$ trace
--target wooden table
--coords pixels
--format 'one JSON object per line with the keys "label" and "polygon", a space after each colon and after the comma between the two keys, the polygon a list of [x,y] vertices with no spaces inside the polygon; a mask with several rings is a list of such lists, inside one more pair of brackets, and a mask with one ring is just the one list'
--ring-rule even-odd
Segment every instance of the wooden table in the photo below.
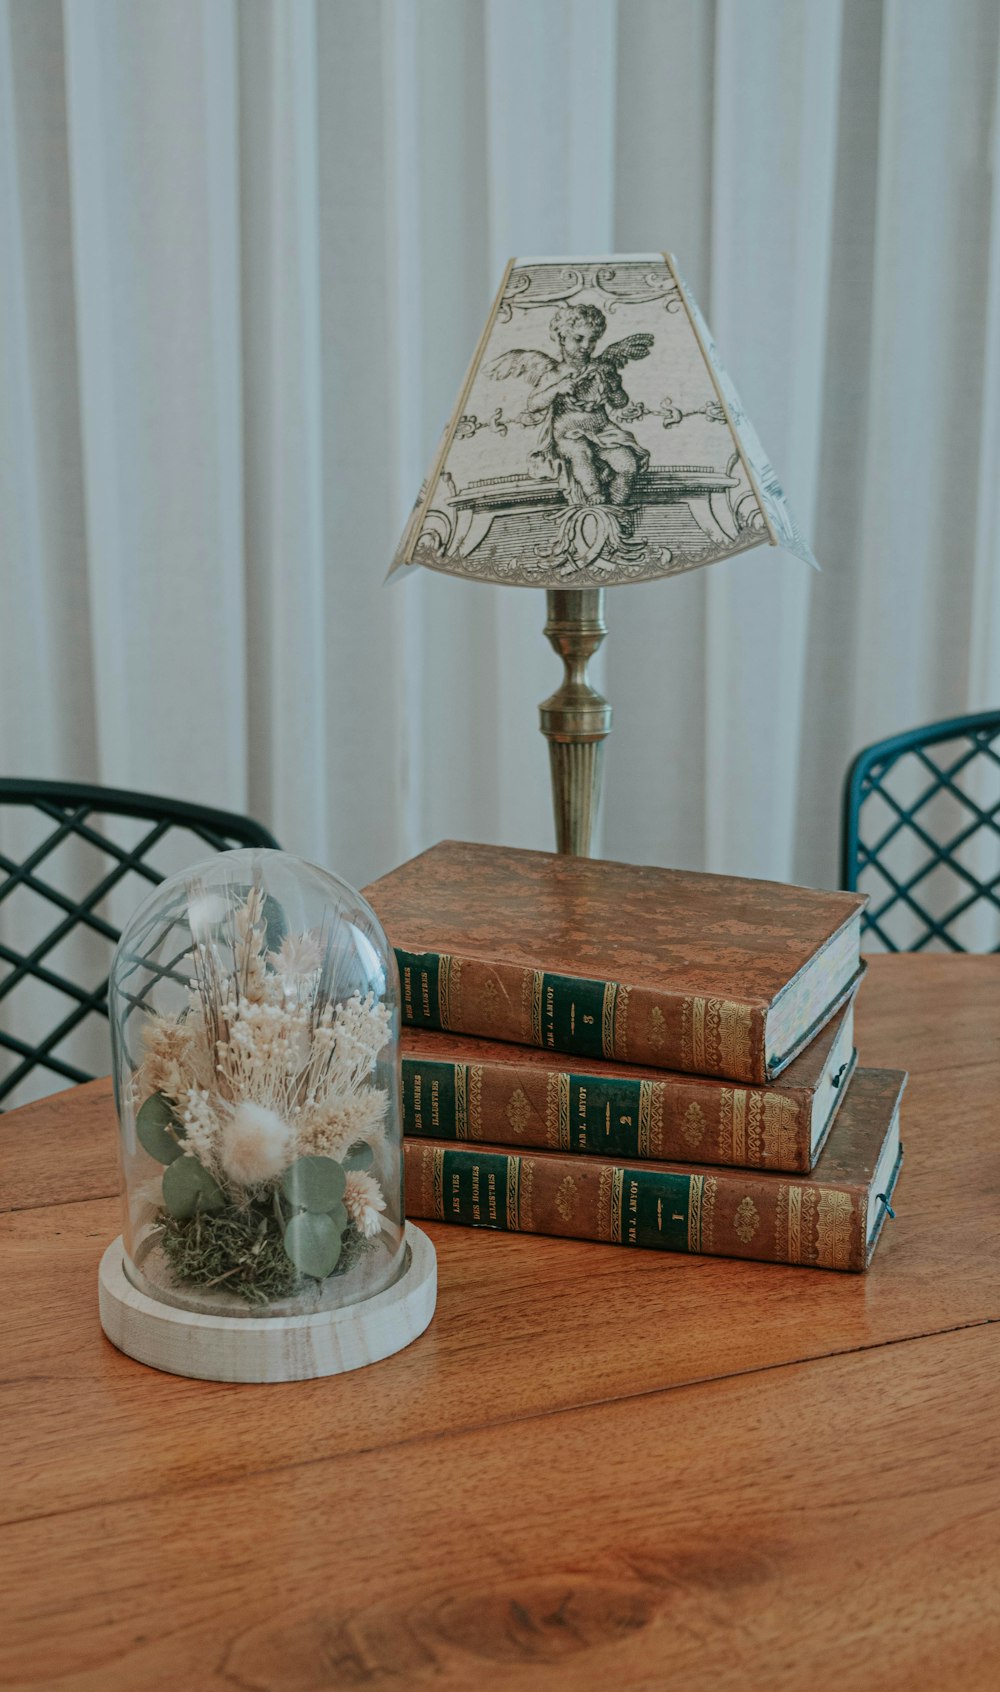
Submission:
{"label": "wooden table", "polygon": [[997,1688],[1000,1684],[1000,1329],[1000,1153],[1000,958],[875,958],[858,1008],[861,1061],[911,1069],[897,1210],[866,1278],[434,1227],[440,1270],[439,1311],[427,1335],[401,1355],[342,1379],[262,1387],[205,1384],[157,1374],[117,1354],[98,1330],[98,1257],[119,1228],[113,1111],[106,1081],[61,1094],[0,1119],[3,1332],[0,1575],[0,1686],[90,1692],[170,1687],[180,1692],[311,1692],[316,1689],[632,1688],[792,1689]]}

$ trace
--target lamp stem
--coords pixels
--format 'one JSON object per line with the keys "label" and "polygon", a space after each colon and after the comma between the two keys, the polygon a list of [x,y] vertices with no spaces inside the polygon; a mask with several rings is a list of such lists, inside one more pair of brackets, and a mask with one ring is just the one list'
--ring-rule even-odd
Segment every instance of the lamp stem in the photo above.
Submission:
{"label": "lamp stem", "polygon": [[589,684],[587,665],[606,635],[603,588],[574,590],[547,590],[547,619],[544,632],[565,665],[564,679],[557,691],[540,705],[540,727],[549,744],[557,845],[558,853],[589,856],[600,797],[604,742],[611,730],[612,706]]}

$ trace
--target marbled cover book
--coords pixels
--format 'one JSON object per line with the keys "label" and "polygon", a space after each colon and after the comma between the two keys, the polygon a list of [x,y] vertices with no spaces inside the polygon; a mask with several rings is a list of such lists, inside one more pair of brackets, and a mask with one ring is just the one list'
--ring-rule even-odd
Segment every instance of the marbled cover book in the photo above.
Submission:
{"label": "marbled cover book", "polygon": [[400,972],[403,1024],[466,1033],[562,1052],[739,1081],[767,1083],[813,1039],[857,983],[862,895],[807,889],[784,884],[457,842],[442,842],[364,890],[395,950]]}

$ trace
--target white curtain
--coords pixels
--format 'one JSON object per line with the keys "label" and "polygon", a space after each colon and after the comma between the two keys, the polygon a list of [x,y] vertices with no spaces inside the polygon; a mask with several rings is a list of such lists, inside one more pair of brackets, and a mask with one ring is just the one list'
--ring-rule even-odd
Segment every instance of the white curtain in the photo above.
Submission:
{"label": "white curtain", "polygon": [[612,591],[601,680],[615,708],[601,846],[609,856],[833,883],[841,777],[852,751],[883,733],[1000,701],[1000,198],[997,0],[145,0],[0,0],[0,772],[95,780],[248,810],[269,824],[283,844],[361,883],[444,835],[546,847],[552,842],[547,762],[535,705],[559,680],[540,596],[419,574],[386,588],[382,579],[508,254],[674,250],[822,564],[822,576],[763,550],[684,578]]}

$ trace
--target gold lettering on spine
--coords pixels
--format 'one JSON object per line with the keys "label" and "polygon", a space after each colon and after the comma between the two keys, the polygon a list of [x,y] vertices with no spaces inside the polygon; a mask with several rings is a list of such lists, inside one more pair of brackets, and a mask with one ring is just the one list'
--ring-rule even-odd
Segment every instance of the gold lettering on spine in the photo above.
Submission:
{"label": "gold lettering on spine", "polygon": [[850,1263],[851,1251],[851,1228],[853,1205],[849,1194],[841,1191],[825,1189],[819,1198],[817,1210],[817,1260],[821,1266],[836,1269],[846,1269]]}
{"label": "gold lettering on spine", "polygon": [[471,1065],[467,1067],[468,1089],[468,1123],[470,1139],[482,1139],[482,1099],[483,1065]]}
{"label": "gold lettering on spine", "polygon": [[531,1043],[540,1048],[543,1044],[543,987],[544,979],[543,972],[535,971],[530,976],[530,999]]}
{"label": "gold lettering on spine", "polygon": [[615,1056],[621,1061],[628,1062],[628,1024],[629,988],[625,986],[619,986],[615,1002],[614,1015],[613,1041]]}
{"label": "gold lettering on spine", "polygon": [[613,1058],[619,1055],[616,1050],[615,1039],[615,1010],[617,997],[621,990],[616,983],[609,982],[604,985],[602,1008],[602,1050],[605,1058]]}
{"label": "gold lettering on spine", "polygon": [[705,1178],[701,1176],[692,1176],[689,1180],[689,1196],[687,1239],[688,1251],[696,1253],[701,1250],[702,1211]]}
{"label": "gold lettering on spine", "polygon": [[455,1112],[455,1127],[456,1139],[465,1140],[469,1139],[467,1098],[467,1070],[465,1065],[457,1064],[454,1067]]}
{"label": "gold lettering on spine", "polygon": [[623,1194],[624,1170],[620,1168],[614,1168],[611,1172],[611,1242],[620,1244],[622,1240]]}
{"label": "gold lettering on spine", "polygon": [[444,1186],[444,1165],[445,1151],[440,1148],[434,1148],[431,1153],[432,1161],[432,1185],[433,1189],[432,1210],[433,1217],[438,1220],[443,1220],[445,1215]]}
{"label": "gold lettering on spine", "polygon": [[517,1231],[519,1227],[519,1196],[521,1161],[517,1156],[507,1157],[506,1206],[507,1228],[512,1231]]}

